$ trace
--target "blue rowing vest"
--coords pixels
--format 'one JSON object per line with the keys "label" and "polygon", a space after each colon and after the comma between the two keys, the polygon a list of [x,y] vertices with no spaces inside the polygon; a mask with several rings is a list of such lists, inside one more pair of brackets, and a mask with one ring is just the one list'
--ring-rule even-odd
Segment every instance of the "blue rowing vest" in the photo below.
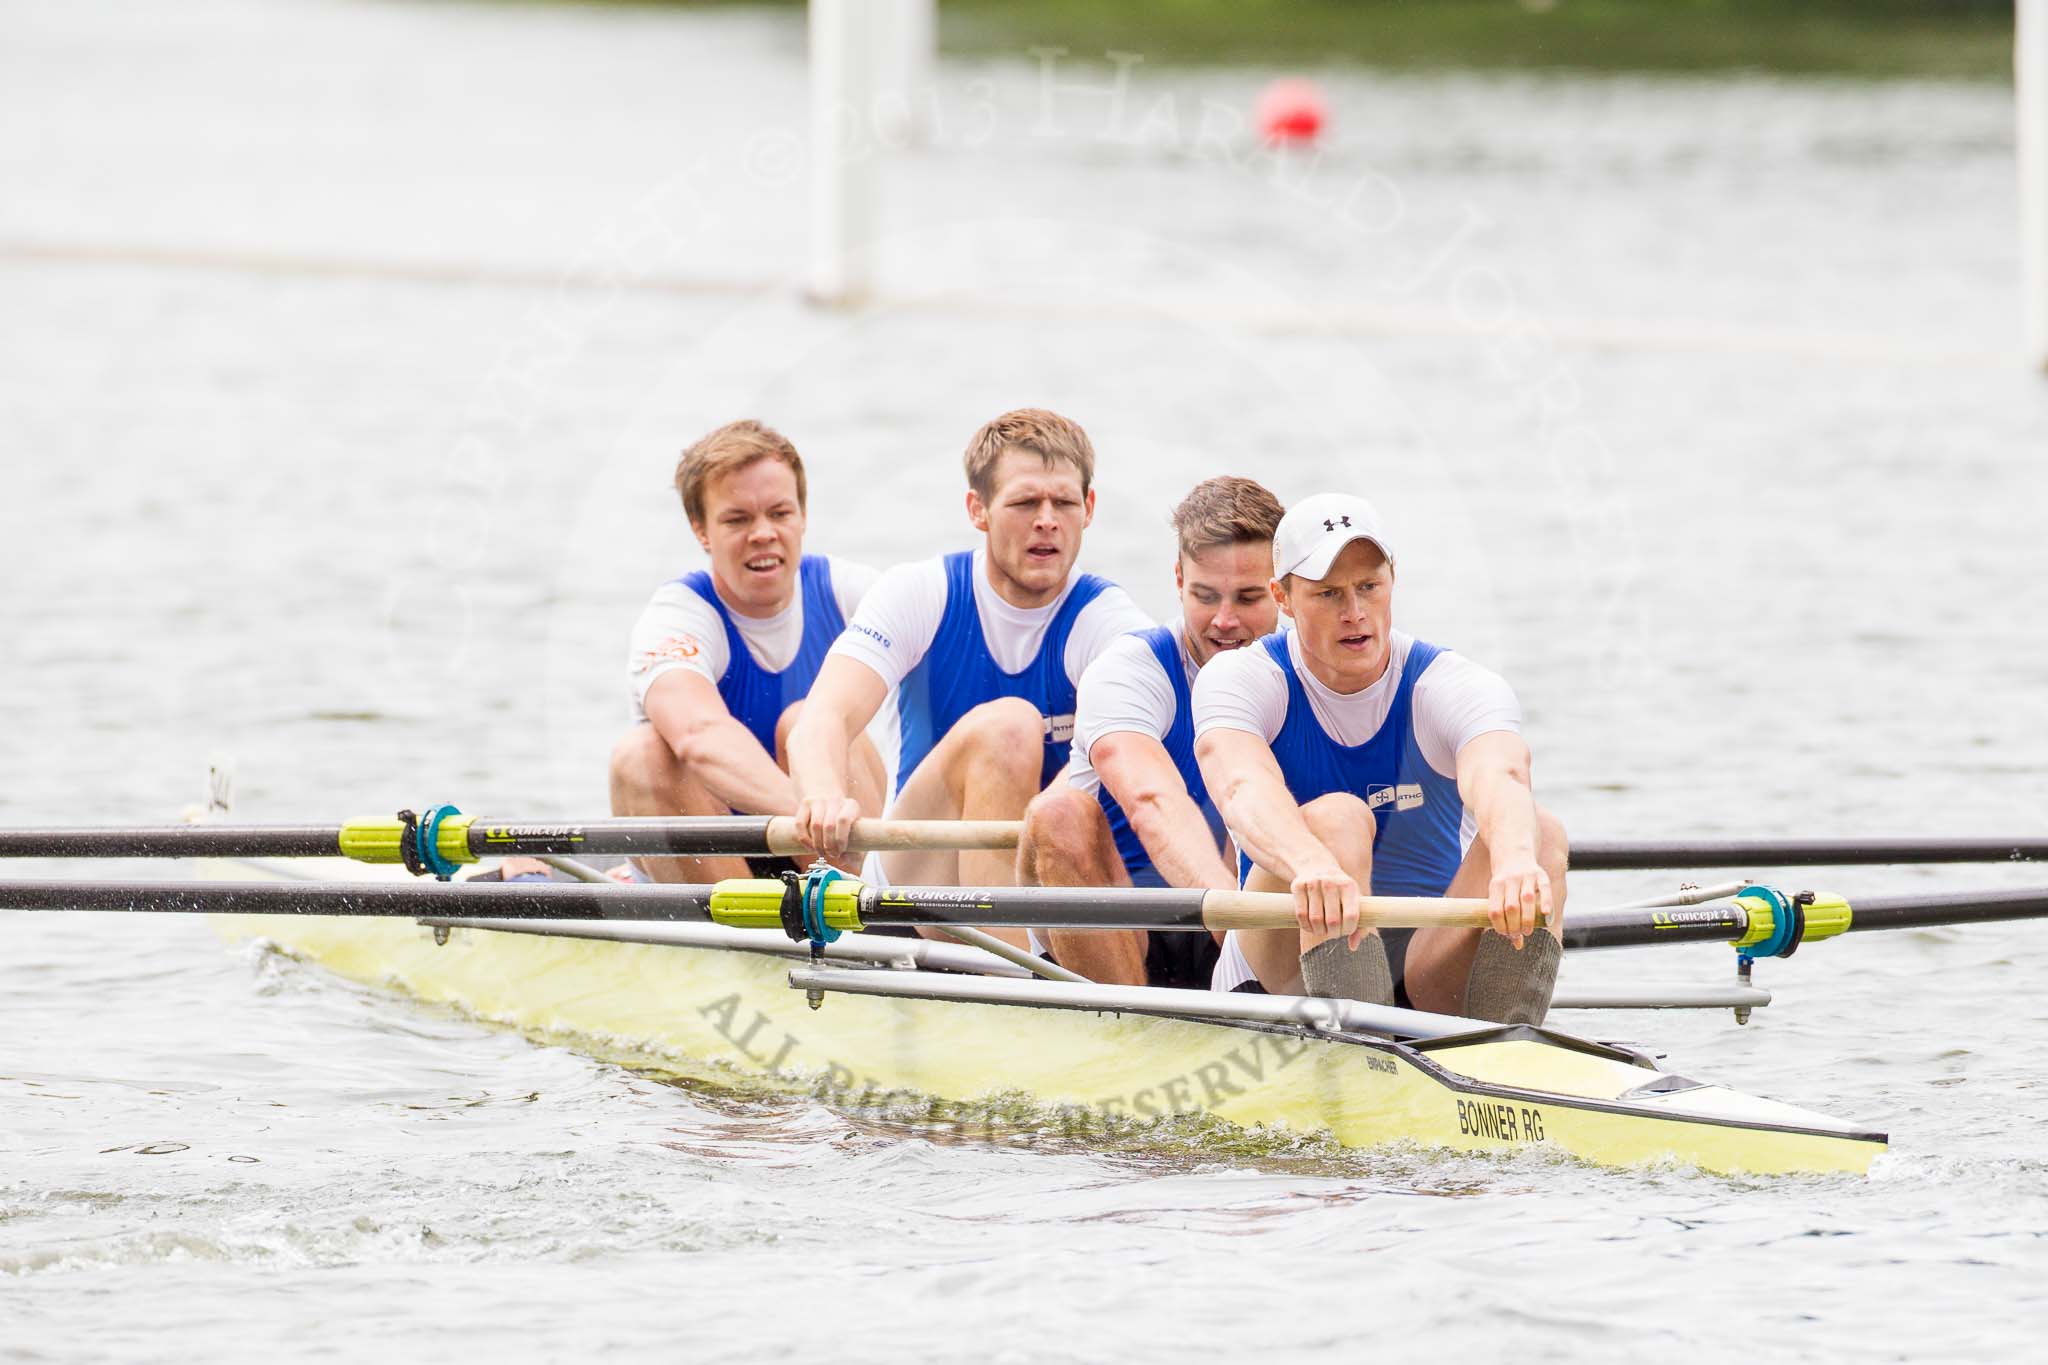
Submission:
{"label": "blue rowing vest", "polygon": [[1044,633],[1037,654],[1017,674],[1003,672],[989,652],[975,600],[972,551],[946,555],[947,597],[942,619],[929,649],[903,680],[899,693],[901,747],[896,785],[899,792],[918,765],[956,723],[974,707],[998,698],[1017,697],[1033,703],[1046,723],[1040,786],[1047,785],[1066,763],[1070,749],[1076,690],[1064,667],[1065,647],[1079,613],[1111,584],[1092,574],[1080,574]]}
{"label": "blue rowing vest", "polygon": [[727,606],[716,593],[710,571],[700,569],[676,580],[712,606],[724,624],[729,662],[717,688],[731,715],[745,725],[770,755],[775,753],[775,730],[784,710],[807,695],[831,646],[846,625],[833,589],[829,561],[823,556],[806,555],[800,561],[802,632],[798,649],[788,666],[779,672],[768,671],[753,658]]}
{"label": "blue rowing vest", "polygon": [[[1333,792],[1347,792],[1364,799],[1376,822],[1370,893],[1380,895],[1441,896],[1448,887],[1462,861],[1461,834],[1463,807],[1455,778],[1438,774],[1420,754],[1412,728],[1413,687],[1442,651],[1422,640],[1412,640],[1394,698],[1381,728],[1361,746],[1344,746],[1328,735],[1317,720],[1288,650],[1288,630],[1258,642],[1280,666],[1289,690],[1288,712],[1272,749],[1292,796],[1300,804]],[[1249,860],[1241,858],[1241,875],[1249,871]]]}
{"label": "blue rowing vest", "polygon": [[[1147,644],[1171,683],[1175,701],[1175,715],[1162,743],[1187,790],[1208,823],[1220,851],[1226,838],[1222,817],[1209,798],[1195,757],[1193,725],[1186,665],[1173,627],[1159,626],[1137,634]],[[1155,866],[1128,818],[1105,784],[1096,792],[1126,870],[1134,886],[1161,887],[1168,885]]]}

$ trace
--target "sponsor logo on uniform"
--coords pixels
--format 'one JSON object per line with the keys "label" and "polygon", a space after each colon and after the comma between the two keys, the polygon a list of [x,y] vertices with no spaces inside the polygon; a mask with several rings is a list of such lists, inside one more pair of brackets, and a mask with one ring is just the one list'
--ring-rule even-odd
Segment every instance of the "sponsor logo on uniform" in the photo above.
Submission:
{"label": "sponsor logo on uniform", "polygon": [[697,658],[701,650],[700,642],[692,635],[669,635],[652,647],[638,654],[633,661],[634,671],[644,671],[662,661],[686,663]]}
{"label": "sponsor logo on uniform", "polygon": [[1369,810],[1377,811],[1390,805],[1398,812],[1406,812],[1420,809],[1425,805],[1425,796],[1421,784],[1369,785],[1365,798]]}
{"label": "sponsor logo on uniform", "polygon": [[1062,715],[1043,717],[1045,733],[1047,742],[1056,744],[1071,742],[1075,728],[1075,714],[1070,713]]}
{"label": "sponsor logo on uniform", "polygon": [[893,649],[893,641],[883,632],[863,623],[855,622],[846,626],[849,631],[868,637],[879,643],[886,650]]}

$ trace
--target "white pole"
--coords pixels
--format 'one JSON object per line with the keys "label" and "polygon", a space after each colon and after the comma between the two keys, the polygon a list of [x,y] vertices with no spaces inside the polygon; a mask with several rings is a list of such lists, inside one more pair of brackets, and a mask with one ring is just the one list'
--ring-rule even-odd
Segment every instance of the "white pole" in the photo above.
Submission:
{"label": "white pole", "polygon": [[868,0],[877,13],[871,34],[876,75],[875,121],[880,134],[892,147],[910,147],[923,143],[930,123],[930,80],[936,41],[935,0]]}
{"label": "white pole", "polygon": [[2032,365],[2048,372],[2048,0],[2017,0],[2015,64],[2017,116],[2017,144],[2022,222],[2027,351]]}
{"label": "white pole", "polygon": [[812,183],[810,293],[815,301],[836,305],[856,304],[869,290],[869,247],[875,238],[876,182],[879,165],[875,123],[875,0],[810,0],[809,13]]}

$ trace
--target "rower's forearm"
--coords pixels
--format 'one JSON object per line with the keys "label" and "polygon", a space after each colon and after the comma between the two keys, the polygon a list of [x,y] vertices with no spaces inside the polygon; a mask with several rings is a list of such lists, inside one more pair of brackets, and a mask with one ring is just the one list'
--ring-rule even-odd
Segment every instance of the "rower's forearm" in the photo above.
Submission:
{"label": "rower's forearm", "polygon": [[1236,878],[1210,836],[1208,823],[1195,803],[1184,792],[1149,794],[1134,801],[1127,812],[1133,828],[1155,867],[1168,884],[1175,887],[1229,889],[1237,885]]}
{"label": "rower's forearm", "polygon": [[1235,785],[1218,806],[1225,812],[1226,821],[1244,853],[1258,866],[1281,878],[1291,880],[1301,866],[1328,856],[1308,827],[1290,793],[1281,785],[1246,782]]}
{"label": "rower's forearm", "polygon": [[850,793],[849,764],[852,737],[828,717],[806,715],[793,730],[787,743],[794,801],[818,797],[841,798]]}
{"label": "rower's forearm", "polygon": [[1539,832],[1533,793],[1527,783],[1513,774],[1505,774],[1482,783],[1475,795],[1474,806],[1475,824],[1481,839],[1496,865],[1505,857],[1525,857],[1533,862],[1538,852]]}
{"label": "rower's forearm", "polygon": [[746,726],[732,718],[705,723],[685,737],[676,750],[690,772],[714,796],[738,814],[785,815],[795,810],[795,790],[791,781]]}

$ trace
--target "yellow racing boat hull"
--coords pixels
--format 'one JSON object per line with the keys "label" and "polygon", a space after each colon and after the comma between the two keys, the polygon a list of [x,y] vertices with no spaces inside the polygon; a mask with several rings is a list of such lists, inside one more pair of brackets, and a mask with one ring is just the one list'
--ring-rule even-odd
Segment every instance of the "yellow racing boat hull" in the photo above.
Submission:
{"label": "yellow racing boat hull", "polygon": [[456,928],[438,945],[434,931],[408,921],[294,916],[219,916],[214,921],[231,938],[260,937],[354,981],[391,989],[540,1037],[647,1064],[722,1071],[816,1093],[835,1103],[914,1110],[935,1101],[967,1103],[1023,1097],[1055,1121],[1083,1134],[1098,1125],[1204,1115],[1245,1129],[1324,1134],[1355,1149],[1407,1144],[1472,1152],[1552,1151],[1607,1166],[1673,1162],[1721,1173],[1866,1172],[1886,1138],[1824,1115],[1661,1072],[1638,1054],[1542,1030],[1481,1028],[1471,1035],[1412,1043],[1306,1027],[952,1001],[831,994],[816,1011],[788,983],[789,959],[756,953]]}

